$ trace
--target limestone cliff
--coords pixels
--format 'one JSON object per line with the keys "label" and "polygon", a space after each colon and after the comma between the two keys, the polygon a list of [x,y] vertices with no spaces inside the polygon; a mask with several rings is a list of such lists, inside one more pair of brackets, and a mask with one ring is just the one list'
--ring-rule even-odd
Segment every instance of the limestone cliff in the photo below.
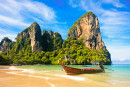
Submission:
{"label": "limestone cliff", "polygon": [[7,52],[9,44],[10,46],[12,42],[12,41],[6,37],[5,38],[4,37],[0,43],[0,52],[8,53]]}
{"label": "limestone cliff", "polygon": [[102,42],[102,38],[101,36],[99,24],[97,16],[91,12],[88,12],[85,14],[73,24],[73,26],[69,29],[67,37],[73,37],[77,39],[82,38],[83,38],[83,42],[84,42],[86,47],[91,49],[95,49],[99,50],[101,48],[104,50],[106,50],[106,47],[103,41]]}
{"label": "limestone cliff", "polygon": [[18,51],[21,50],[30,49],[25,45],[30,45],[31,47],[31,51],[34,52],[49,51],[51,51],[61,48],[62,46],[63,41],[61,36],[60,34],[56,32],[52,32],[51,30],[49,31],[43,30],[42,34],[41,31],[41,30],[39,25],[35,22],[31,24],[31,26],[27,28],[23,31],[17,35],[16,44],[17,44],[19,45],[15,47],[18,47]]}
{"label": "limestone cliff", "polygon": [[97,17],[94,13],[90,12],[88,12],[85,14],[75,22],[71,28],[69,29],[67,37],[67,38],[71,37],[70,38],[72,37],[78,39],[82,38],[83,40],[83,42],[87,48],[92,49],[96,49],[98,51],[99,49],[103,49],[105,53],[107,50],[107,54],[106,59],[107,57],[110,61],[107,61],[106,64],[111,64],[111,58],[110,53],[108,52],[104,43],[102,40],[101,34],[100,31],[99,22]]}
{"label": "limestone cliff", "polygon": [[42,39],[40,26],[35,22],[33,23],[32,23],[30,27],[27,28],[23,31],[17,35],[17,41],[19,39],[23,39],[23,42],[25,42],[30,39],[30,43],[32,51],[33,52],[40,52],[42,50],[41,43],[41,39]]}
{"label": "limestone cliff", "polygon": [[62,46],[63,41],[61,35],[57,32],[52,32],[50,29],[49,31],[43,30],[42,35],[43,40],[42,38],[43,42],[43,49],[46,51],[52,51],[58,49],[60,49]]}

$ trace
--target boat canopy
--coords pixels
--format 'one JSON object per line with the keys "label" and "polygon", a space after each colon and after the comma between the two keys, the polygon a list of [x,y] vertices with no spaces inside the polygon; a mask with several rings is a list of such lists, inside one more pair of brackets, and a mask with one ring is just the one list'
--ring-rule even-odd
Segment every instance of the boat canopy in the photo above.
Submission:
{"label": "boat canopy", "polygon": [[101,61],[94,61],[96,62],[92,62],[95,63],[99,63]]}

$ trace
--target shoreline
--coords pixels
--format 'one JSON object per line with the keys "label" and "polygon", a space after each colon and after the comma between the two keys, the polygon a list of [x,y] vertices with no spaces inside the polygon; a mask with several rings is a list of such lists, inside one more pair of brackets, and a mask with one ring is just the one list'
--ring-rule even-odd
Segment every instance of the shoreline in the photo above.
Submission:
{"label": "shoreline", "polygon": [[[128,87],[126,86],[121,86],[117,84],[112,84],[100,82],[94,81],[90,79],[84,79],[83,77],[75,76],[61,75],[57,74],[53,76],[54,75],[41,75],[29,72],[28,73],[29,69],[19,69],[14,67],[16,66],[0,66],[0,74],[1,72],[0,77],[0,83],[2,87],[18,87],[16,86],[25,87],[85,87],[87,85],[89,87],[96,87],[94,86],[99,87]],[[3,68],[7,69],[5,71]],[[25,71],[25,72],[22,71],[26,70]],[[3,67],[2,69],[1,68],[2,67]],[[6,84],[7,83],[9,84]]]}
{"label": "shoreline", "polygon": [[[0,76],[0,83],[2,87],[18,87],[16,86],[25,87],[55,87],[54,84],[50,83],[48,80],[47,82],[48,78],[37,76],[30,75],[24,74],[23,73],[24,69],[21,69],[15,68],[15,66],[0,66],[0,68],[2,67],[2,69],[0,69],[0,73],[1,73]],[[5,68],[7,69],[4,69]],[[6,84],[7,83],[9,84]]]}

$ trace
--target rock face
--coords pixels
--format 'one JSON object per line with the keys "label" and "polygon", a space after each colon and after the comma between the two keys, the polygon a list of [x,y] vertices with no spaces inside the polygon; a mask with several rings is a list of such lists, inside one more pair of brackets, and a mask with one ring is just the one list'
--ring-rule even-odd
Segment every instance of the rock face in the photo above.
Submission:
{"label": "rock face", "polygon": [[45,51],[52,51],[58,49],[60,49],[62,46],[63,41],[61,35],[57,32],[52,32],[50,29],[49,31],[43,30],[42,34],[43,42],[43,47]]}
{"label": "rock face", "polygon": [[83,42],[84,42],[86,47],[91,49],[95,49],[99,50],[101,48],[104,50],[106,50],[106,47],[103,41],[102,42],[102,38],[101,36],[99,24],[97,16],[95,15],[91,12],[88,12],[85,14],[73,24],[73,26],[69,29],[67,37],[73,37],[77,39],[83,38]]}
{"label": "rock face", "polygon": [[36,51],[37,52],[42,50],[41,45],[40,47],[40,42],[42,38],[41,37],[41,30],[39,25],[35,22],[30,26],[29,36],[30,34],[31,42],[32,52]]}
{"label": "rock face", "polygon": [[11,40],[6,37],[3,39],[2,40],[0,44],[0,52],[2,52],[7,53],[8,45],[9,45],[13,42]]}
{"label": "rock face", "polygon": [[110,54],[107,50],[105,45],[103,41],[102,42],[102,38],[101,36],[99,24],[97,16],[91,12],[87,12],[87,13],[82,16],[82,17],[77,20],[69,30],[68,33],[67,38],[72,38],[81,39],[82,37],[83,41],[83,42],[87,48],[92,49],[96,49],[97,51],[101,49],[103,49],[104,52],[108,52],[106,54],[107,54],[106,59],[107,57],[110,61],[106,61],[105,65],[106,64],[111,64],[111,55]]}
{"label": "rock face", "polygon": [[32,25],[17,35],[18,40],[19,39],[23,39],[24,43],[25,42],[29,39],[31,40],[30,44],[31,46],[32,52],[38,52],[42,51],[41,40],[42,39],[40,26],[35,22],[31,24]]}
{"label": "rock face", "polygon": [[[23,31],[17,35],[17,39],[16,43],[20,44],[17,46],[21,46],[21,49],[19,50],[27,49],[27,48],[28,47],[24,45],[31,45],[31,51],[34,52],[48,51],[52,51],[62,47],[62,46],[63,41],[61,35],[59,33],[50,31],[43,30],[42,34],[41,31],[41,30],[39,25],[38,25],[36,22],[32,23],[30,27],[27,28]],[[24,48],[25,46],[26,48]]]}

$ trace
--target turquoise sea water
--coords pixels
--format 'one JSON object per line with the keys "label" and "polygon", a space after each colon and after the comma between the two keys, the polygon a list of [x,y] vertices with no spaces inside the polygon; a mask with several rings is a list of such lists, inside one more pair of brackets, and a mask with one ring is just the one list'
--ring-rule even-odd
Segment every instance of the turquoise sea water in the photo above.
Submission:
{"label": "turquoise sea water", "polygon": [[[89,79],[94,81],[105,82],[103,83],[114,84],[124,85],[123,84],[130,86],[130,64],[116,64],[114,65],[105,65],[104,67],[109,69],[105,69],[105,72],[101,73],[92,74],[88,74],[72,75],[74,76],[85,77],[83,78]],[[29,69],[33,70],[37,73],[44,74],[54,75],[57,74],[62,75],[66,75],[65,71],[63,69],[62,71],[62,66],[60,65],[27,65],[23,66],[18,66],[17,68]],[[80,68],[86,68],[81,65],[70,65],[71,67]],[[88,65],[90,67],[97,68],[99,68],[92,65]]]}
{"label": "turquoise sea water", "polygon": [[[105,72],[104,73],[92,74],[92,78],[91,79],[98,81],[99,81],[112,84],[125,84],[129,85],[129,87],[130,87],[130,68],[130,64],[117,64],[113,65],[105,65],[104,67],[109,69],[105,69]],[[89,75],[85,75],[83,76],[87,76]]]}

